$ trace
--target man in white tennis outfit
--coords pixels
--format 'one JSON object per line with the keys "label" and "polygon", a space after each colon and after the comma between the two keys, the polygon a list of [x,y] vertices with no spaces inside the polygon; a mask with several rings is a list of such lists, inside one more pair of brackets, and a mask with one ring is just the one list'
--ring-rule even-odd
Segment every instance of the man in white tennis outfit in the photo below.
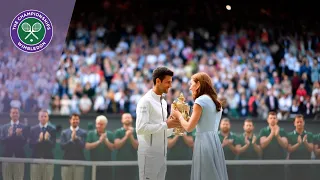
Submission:
{"label": "man in white tennis outfit", "polygon": [[173,72],[165,67],[159,67],[153,71],[153,81],[154,85],[153,89],[149,90],[138,102],[136,112],[137,116],[136,121],[136,128],[138,143],[139,143],[138,150],[138,155],[139,177],[140,180],[165,180],[166,173],[167,169],[166,165],[167,145],[167,138],[172,134],[173,130],[172,128],[176,127],[180,124],[179,120],[175,118],[171,118],[167,119],[167,104],[161,95],[164,93],[168,93],[168,89],[171,87]]}

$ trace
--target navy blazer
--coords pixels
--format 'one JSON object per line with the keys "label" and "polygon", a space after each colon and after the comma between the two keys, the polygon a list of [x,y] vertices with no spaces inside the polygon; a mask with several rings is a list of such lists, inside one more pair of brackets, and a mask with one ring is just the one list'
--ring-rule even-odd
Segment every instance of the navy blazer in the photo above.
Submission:
{"label": "navy blazer", "polygon": [[32,151],[32,158],[55,159],[54,158],[53,149],[55,148],[56,140],[56,129],[52,125],[48,123],[48,124],[44,131],[43,130],[44,133],[47,132],[51,135],[50,136],[48,140],[45,140],[43,137],[43,141],[39,142],[39,136],[42,131],[42,130],[39,124],[32,127],[30,133],[30,138],[29,145]]}
{"label": "navy blazer", "polygon": [[14,131],[12,136],[10,136],[8,135],[8,131],[11,126],[12,126],[11,123],[10,123],[3,125],[1,128],[1,132],[0,136],[1,142],[4,146],[3,158],[4,157],[11,157],[24,158],[26,157],[24,149],[24,147],[27,143],[28,138],[29,134],[29,130],[28,126],[23,125],[25,124],[18,123],[16,128],[21,128],[22,130],[22,135],[16,135]]}
{"label": "navy blazer", "polygon": [[66,160],[85,160],[84,151],[86,141],[87,133],[86,131],[80,128],[76,131],[76,135],[78,138],[73,141],[72,142],[71,136],[72,132],[70,128],[63,130],[61,136],[60,141],[61,147],[64,151],[64,157],[62,157]]}

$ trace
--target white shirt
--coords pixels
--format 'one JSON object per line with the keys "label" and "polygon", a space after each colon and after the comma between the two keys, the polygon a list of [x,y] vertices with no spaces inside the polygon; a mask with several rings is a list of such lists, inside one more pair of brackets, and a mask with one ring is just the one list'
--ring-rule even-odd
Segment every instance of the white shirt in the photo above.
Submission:
{"label": "white shirt", "polygon": [[286,97],[288,98],[282,97],[279,99],[279,109],[282,111],[290,111],[290,107],[292,106],[292,100],[290,96]]}
{"label": "white shirt", "polygon": [[15,122],[14,122],[12,119],[10,123],[12,127],[14,124],[18,125],[19,124],[19,120]]}
{"label": "white shirt", "polygon": [[42,127],[47,128],[48,124],[47,122],[45,125],[42,125],[40,122],[39,124],[40,128],[44,128]]}
{"label": "white shirt", "polygon": [[[73,131],[74,129],[72,126],[70,126],[70,130]],[[79,130],[79,126],[78,125],[75,129],[77,131]]]}
{"label": "white shirt", "polygon": [[94,103],[94,109],[95,111],[100,110],[105,110],[106,106],[105,108],[105,100],[103,96],[101,95],[97,96],[97,97]]}
{"label": "white shirt", "polygon": [[137,137],[139,144],[138,148],[138,152],[144,154],[151,154],[155,155],[166,156],[167,152],[167,137],[172,136],[173,129],[168,129],[166,121],[167,119],[167,103],[163,98],[160,104],[160,97],[162,96],[156,94],[153,90],[149,90],[138,102],[136,112],[137,116],[136,121],[136,127]]}

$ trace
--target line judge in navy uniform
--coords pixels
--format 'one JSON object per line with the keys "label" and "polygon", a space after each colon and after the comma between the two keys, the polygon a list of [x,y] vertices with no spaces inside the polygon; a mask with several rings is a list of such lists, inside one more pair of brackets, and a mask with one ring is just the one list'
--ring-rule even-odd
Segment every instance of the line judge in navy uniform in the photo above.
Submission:
{"label": "line judge in navy uniform", "polygon": [[[78,114],[73,114],[70,118],[70,128],[64,130],[61,135],[61,146],[64,151],[64,155],[63,159],[66,160],[85,160],[84,150],[87,136],[87,132],[83,129],[79,128],[80,118]],[[62,166],[61,174],[62,178],[62,180],[83,180],[84,178],[84,166],[76,166],[72,165],[74,166]]]}
{"label": "line judge in navy uniform", "polygon": [[[26,158],[25,157],[24,146],[26,145],[29,133],[28,129],[25,125],[20,123],[19,121],[20,115],[19,109],[14,107],[13,106],[10,110],[10,114],[11,122],[2,126],[1,131],[1,141],[4,147],[3,156],[4,157]],[[3,180],[23,180],[24,178],[24,170],[25,168],[24,163],[9,163],[3,162],[2,165],[2,172]]]}
{"label": "line judge in navy uniform", "polygon": [[[45,110],[41,110],[38,115],[38,118],[40,122],[39,124],[32,127],[30,133],[30,147],[32,151],[32,158],[45,159],[54,159],[53,150],[55,148],[56,140],[56,130],[52,125],[48,123],[49,121],[49,116],[47,111]],[[40,163],[42,164],[31,164],[30,171],[30,179],[33,180],[51,180],[53,179],[54,171],[54,165],[52,164],[44,164]]]}

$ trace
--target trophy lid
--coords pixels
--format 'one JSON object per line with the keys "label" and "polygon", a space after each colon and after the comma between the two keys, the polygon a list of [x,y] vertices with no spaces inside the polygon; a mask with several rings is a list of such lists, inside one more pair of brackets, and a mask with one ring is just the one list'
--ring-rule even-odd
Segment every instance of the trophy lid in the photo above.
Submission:
{"label": "trophy lid", "polygon": [[183,93],[179,93],[181,94],[179,95],[178,99],[180,102],[184,102],[185,101],[185,97],[184,97]]}

